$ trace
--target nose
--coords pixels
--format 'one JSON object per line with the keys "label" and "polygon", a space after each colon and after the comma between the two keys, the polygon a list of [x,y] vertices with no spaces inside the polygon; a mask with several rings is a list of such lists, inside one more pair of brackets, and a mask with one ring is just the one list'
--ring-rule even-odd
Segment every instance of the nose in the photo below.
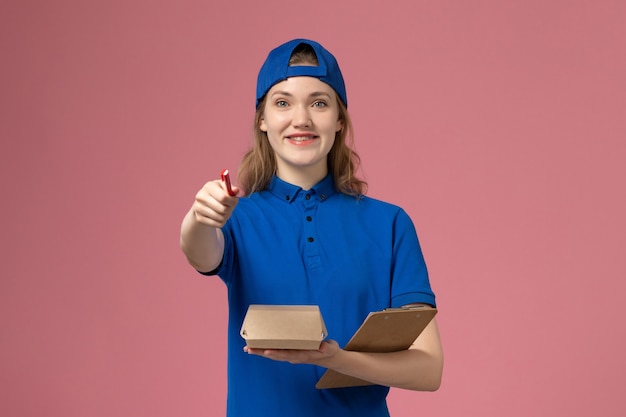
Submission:
{"label": "nose", "polygon": [[292,123],[294,127],[299,128],[310,127],[311,121],[309,110],[307,106],[301,105],[295,106]]}

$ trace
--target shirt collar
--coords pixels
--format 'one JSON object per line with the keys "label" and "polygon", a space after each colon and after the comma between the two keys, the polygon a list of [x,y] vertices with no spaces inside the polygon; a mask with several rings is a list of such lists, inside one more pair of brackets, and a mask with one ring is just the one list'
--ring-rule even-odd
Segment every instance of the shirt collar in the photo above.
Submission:
{"label": "shirt collar", "polygon": [[[297,197],[300,192],[307,192],[300,187],[289,183],[282,180],[276,176],[274,176],[271,181],[268,190],[276,197],[289,204],[296,200]],[[311,194],[317,196],[322,203],[324,201],[336,192],[332,175],[329,174],[321,181],[311,188]]]}

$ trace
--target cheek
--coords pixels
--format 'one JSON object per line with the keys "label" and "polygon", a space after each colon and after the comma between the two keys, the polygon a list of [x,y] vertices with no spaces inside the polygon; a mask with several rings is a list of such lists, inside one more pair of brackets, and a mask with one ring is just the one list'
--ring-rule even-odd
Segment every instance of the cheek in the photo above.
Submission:
{"label": "cheek", "polygon": [[342,129],[343,124],[340,120],[334,119],[329,119],[331,120],[327,120],[324,124],[324,130],[334,135]]}
{"label": "cheek", "polygon": [[271,140],[276,137],[280,136],[280,130],[276,125],[271,123],[267,123],[265,132],[269,139]]}
{"label": "cheek", "polygon": [[269,134],[271,132],[280,132],[284,130],[289,124],[288,118],[283,115],[271,115],[263,119],[262,120],[260,125],[261,129]]}

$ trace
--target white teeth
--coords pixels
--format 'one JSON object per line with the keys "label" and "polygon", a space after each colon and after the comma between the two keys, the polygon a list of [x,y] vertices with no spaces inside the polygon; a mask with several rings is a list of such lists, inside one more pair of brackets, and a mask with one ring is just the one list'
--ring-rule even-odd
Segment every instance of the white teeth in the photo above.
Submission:
{"label": "white teeth", "polygon": [[308,136],[304,137],[290,137],[291,140],[296,141],[301,141],[310,140],[314,138],[313,136]]}

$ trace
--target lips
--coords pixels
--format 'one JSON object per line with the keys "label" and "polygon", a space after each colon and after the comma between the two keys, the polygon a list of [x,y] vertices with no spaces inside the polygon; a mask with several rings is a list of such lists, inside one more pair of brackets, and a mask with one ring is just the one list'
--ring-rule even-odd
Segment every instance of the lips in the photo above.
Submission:
{"label": "lips", "polygon": [[300,144],[301,143],[306,143],[314,140],[318,138],[318,136],[314,134],[310,133],[303,133],[301,134],[293,134],[286,137],[286,139],[292,142]]}

